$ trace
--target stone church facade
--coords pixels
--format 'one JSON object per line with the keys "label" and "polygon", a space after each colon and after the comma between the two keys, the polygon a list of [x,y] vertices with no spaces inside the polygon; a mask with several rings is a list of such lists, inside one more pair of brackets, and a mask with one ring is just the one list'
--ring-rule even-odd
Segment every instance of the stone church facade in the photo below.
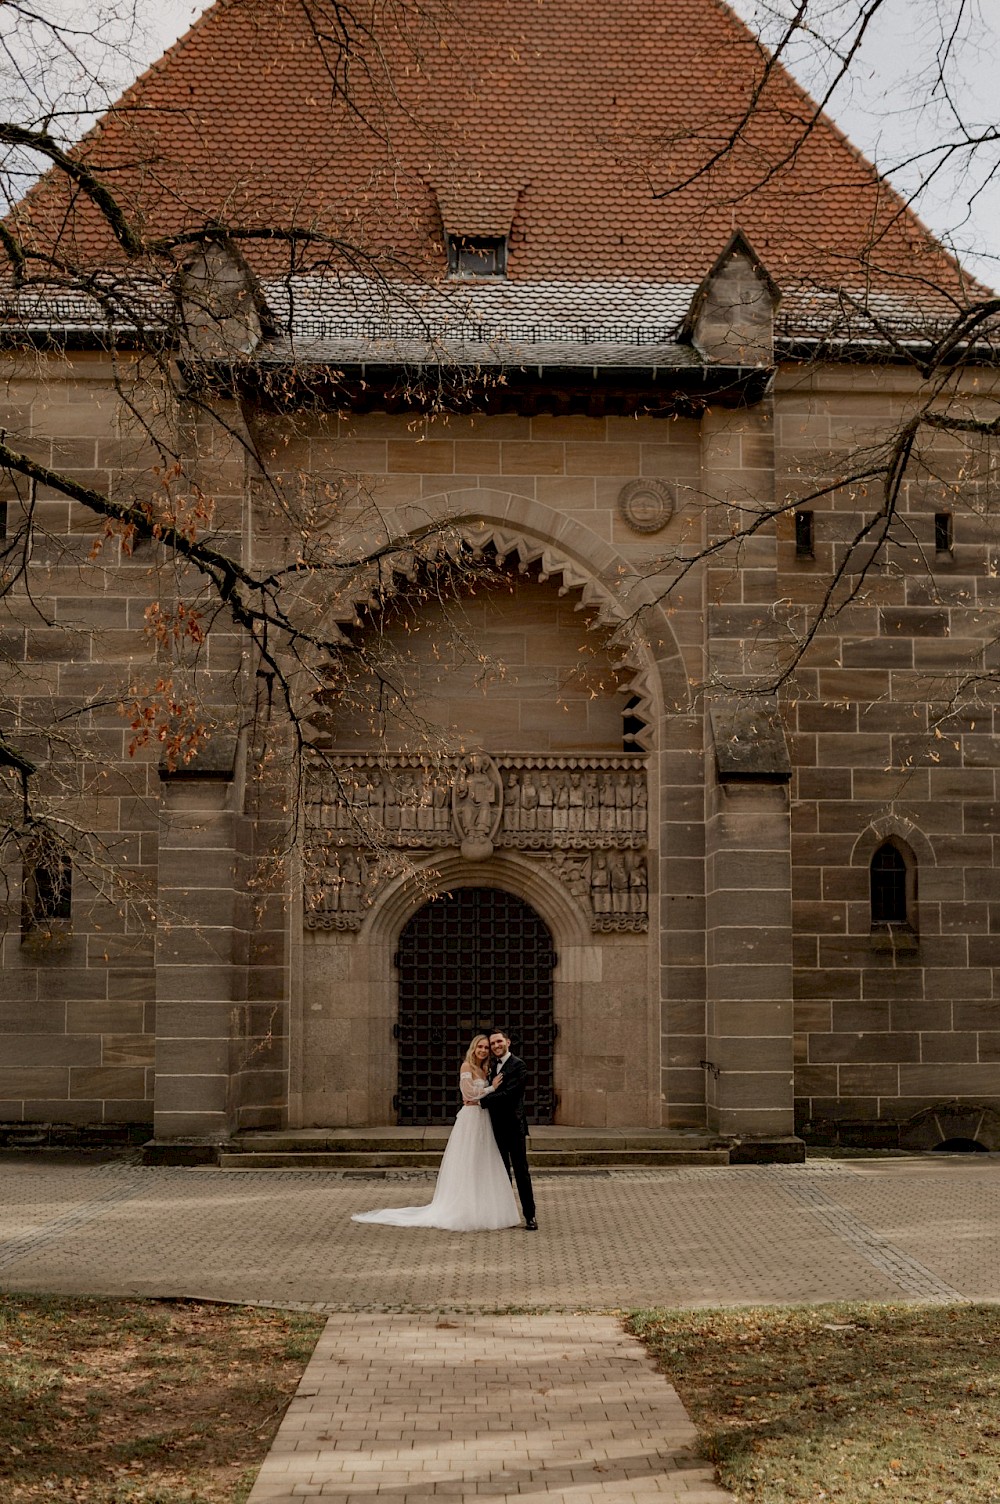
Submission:
{"label": "stone church facade", "polygon": [[[0,1120],[9,1134],[131,1131],[162,1143],[215,1143],[257,1129],[441,1122],[450,1110],[436,1063],[449,1079],[466,1035],[510,1018],[537,1070],[534,1120],[586,1128],[681,1129],[733,1140],[1000,1145],[1000,1012],[994,857],[1000,752],[991,687],[997,594],[989,454],[944,431],[927,438],[877,550],[864,528],[879,508],[876,454],[927,398],[927,380],[900,351],[853,326],[837,330],[800,244],[782,245],[774,219],[697,233],[684,274],[613,283],[564,256],[564,287],[518,271],[570,192],[558,183],[541,205],[476,183],[428,192],[437,249],[504,255],[442,284],[466,299],[430,352],[396,307],[373,334],[335,298],[299,332],[294,365],[327,373],[333,394],[288,406],[259,377],[291,366],[295,310],[265,326],[245,309],[288,291],[222,246],[187,269],[184,359],[210,367],[209,392],[171,418],[242,559],[267,557],[274,523],[260,505],[260,474],[349,476],[340,522],[345,553],[385,529],[385,568],[332,591],[323,608],[347,641],[377,638],[385,674],[378,693],[347,664],[314,663],[304,763],[295,789],[269,766],[264,673],[247,662],[236,630],[216,627],[198,664],[219,727],[190,762],[163,760],[156,744],[135,751],[120,684],[157,655],[146,628],[169,566],[157,546],[94,549],[95,520],[82,502],[43,486],[31,498],[46,539],[33,558],[34,586],[2,601],[7,696],[32,730],[24,745],[42,776],[56,753],[37,726],[54,707],[83,709],[88,766],[49,793],[124,878],[117,890],[77,865],[40,925],[31,862],[10,862],[0,1021]],[[148,443],[123,424],[123,356],[76,326],[53,351],[37,339],[9,341],[5,425],[37,460],[84,486],[150,485]],[[443,411],[400,396],[400,372],[441,364],[476,373],[475,396]],[[148,83],[190,72],[214,47],[210,21]],[[985,355],[954,380],[969,411],[997,380]],[[26,497],[23,475],[7,476],[8,535]],[[254,721],[223,713],[249,681]],[[449,558],[462,568],[437,596],[427,580]],[[900,323],[932,317],[897,303]],[[866,191],[878,181],[851,155]]]}

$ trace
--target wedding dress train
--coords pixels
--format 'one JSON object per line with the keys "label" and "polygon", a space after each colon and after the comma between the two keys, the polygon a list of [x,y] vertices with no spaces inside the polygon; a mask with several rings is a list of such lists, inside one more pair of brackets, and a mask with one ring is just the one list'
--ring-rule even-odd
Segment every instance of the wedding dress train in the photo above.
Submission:
{"label": "wedding dress train", "polygon": [[[488,1112],[476,1105],[464,1105],[458,1114],[442,1159],[432,1201],[425,1205],[354,1214],[353,1221],[405,1227],[422,1227],[461,1231],[496,1230],[518,1225],[520,1218],[512,1187],[495,1141]],[[464,1098],[479,1098],[487,1088],[486,1083],[463,1071],[461,1083]]]}

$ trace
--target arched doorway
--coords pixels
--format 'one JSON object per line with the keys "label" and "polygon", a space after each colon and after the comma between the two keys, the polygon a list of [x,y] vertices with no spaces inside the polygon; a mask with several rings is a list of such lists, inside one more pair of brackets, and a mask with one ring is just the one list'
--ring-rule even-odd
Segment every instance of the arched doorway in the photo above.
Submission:
{"label": "arched doorway", "polygon": [[458,1105],[457,1080],[460,1061],[470,1038],[496,1021],[507,1024],[516,1050],[528,1065],[527,1110],[529,1123],[551,1123],[555,1107],[553,1087],[553,969],[556,959],[549,929],[535,910],[515,894],[491,887],[460,887],[425,904],[403,927],[397,955],[399,1068],[396,1107],[400,1125],[432,1125],[452,1122]]}

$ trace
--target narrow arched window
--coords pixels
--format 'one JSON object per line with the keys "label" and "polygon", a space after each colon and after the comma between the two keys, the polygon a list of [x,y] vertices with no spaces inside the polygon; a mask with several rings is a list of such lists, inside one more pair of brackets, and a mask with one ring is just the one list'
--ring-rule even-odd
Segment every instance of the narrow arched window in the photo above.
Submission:
{"label": "narrow arched window", "polygon": [[908,874],[906,861],[899,849],[892,842],[886,842],[876,852],[872,860],[870,870],[871,924],[905,924],[908,920]]}

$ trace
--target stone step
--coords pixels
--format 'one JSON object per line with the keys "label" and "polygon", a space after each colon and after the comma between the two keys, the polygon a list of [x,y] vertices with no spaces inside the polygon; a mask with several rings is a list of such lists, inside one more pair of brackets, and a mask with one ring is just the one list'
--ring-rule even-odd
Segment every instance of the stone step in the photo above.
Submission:
{"label": "stone step", "polygon": [[[224,1153],[295,1153],[304,1152],[345,1153],[391,1153],[443,1152],[450,1132],[449,1126],[421,1128],[262,1130],[237,1134],[224,1145]],[[648,1129],[596,1130],[563,1128],[548,1125],[531,1129],[528,1146],[535,1153],[600,1152],[728,1149],[728,1141],[711,1135]]]}
{"label": "stone step", "polygon": [[[223,1143],[205,1141],[149,1141],[142,1150],[145,1164],[215,1166],[228,1169],[324,1169],[357,1174],[399,1169],[432,1170],[439,1165],[450,1129],[444,1126],[419,1128],[249,1130]],[[702,1132],[632,1128],[599,1130],[546,1125],[532,1129],[528,1144],[530,1161],[536,1169],[638,1168],[788,1162],[804,1160],[805,1145],[795,1137],[760,1140],[729,1140]]]}
{"label": "stone step", "polygon": [[[219,1150],[218,1167],[225,1169],[324,1169],[337,1172],[388,1169],[434,1169],[438,1167],[443,1151],[395,1152],[318,1151],[274,1152]],[[729,1152],[725,1148],[698,1150],[685,1149],[593,1150],[528,1152],[529,1164],[536,1170],[556,1169],[672,1167],[699,1164],[725,1165],[729,1163]]]}

